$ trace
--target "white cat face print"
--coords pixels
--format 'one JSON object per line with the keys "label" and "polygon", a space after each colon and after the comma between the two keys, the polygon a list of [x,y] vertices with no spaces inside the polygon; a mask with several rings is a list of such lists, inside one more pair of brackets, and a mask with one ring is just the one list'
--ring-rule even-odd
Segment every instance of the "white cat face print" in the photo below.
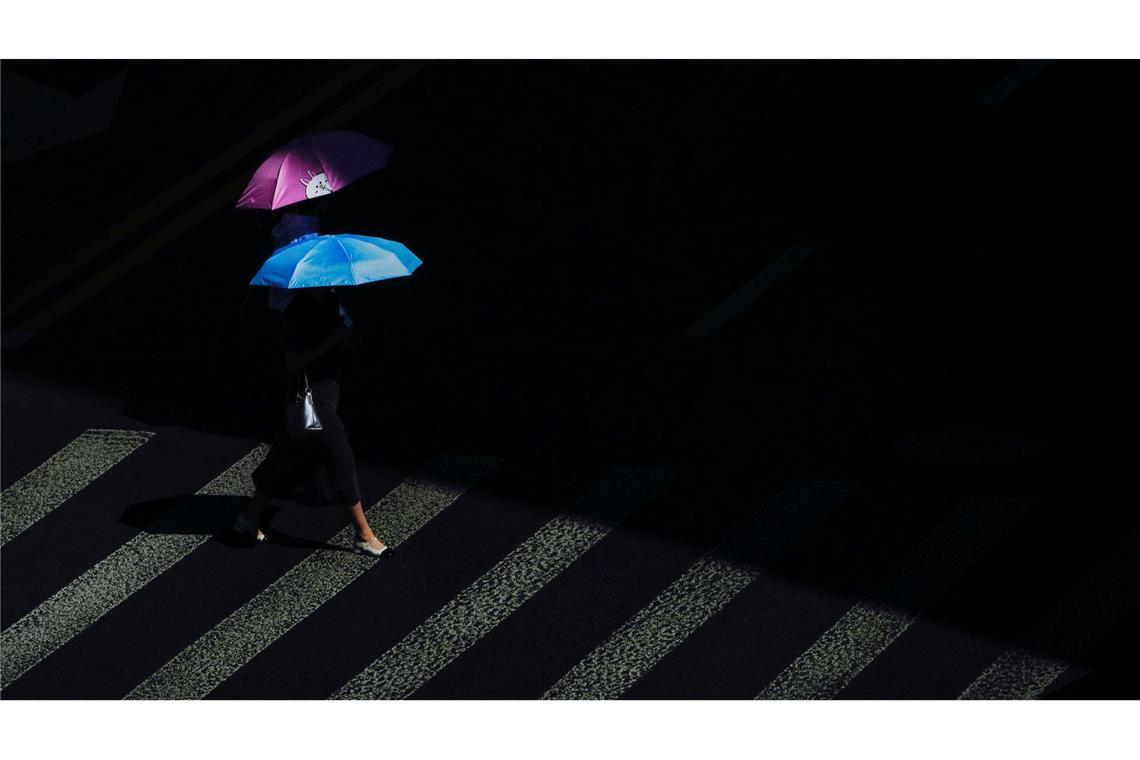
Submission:
{"label": "white cat face print", "polygon": [[328,178],[324,172],[318,173],[308,170],[308,178],[303,177],[299,180],[305,187],[306,198],[311,199],[320,196],[332,193]]}

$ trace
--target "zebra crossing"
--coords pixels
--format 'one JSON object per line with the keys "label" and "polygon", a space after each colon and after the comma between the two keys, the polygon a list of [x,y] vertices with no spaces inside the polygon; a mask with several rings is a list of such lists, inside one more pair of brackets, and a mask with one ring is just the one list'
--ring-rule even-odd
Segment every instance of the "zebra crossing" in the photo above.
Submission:
{"label": "zebra crossing", "polygon": [[147,442],[154,434],[150,432],[107,429],[88,429],[41,465],[0,493],[0,545],[5,544],[109,470]]}
{"label": "zebra crossing", "polygon": [[555,517],[449,603],[334,694],[335,699],[405,698],[521,605],[604,536],[618,522],[666,486],[675,475],[672,471],[620,467],[605,477],[563,514]]}
{"label": "zebra crossing", "polygon": [[[126,697],[130,699],[162,698],[169,699],[200,698],[372,566],[373,559],[350,551],[355,531],[350,525],[331,540],[332,548],[317,550],[141,683]],[[487,457],[438,457],[366,511],[366,517],[393,550],[498,465],[501,460]]]}
{"label": "zebra crossing", "polygon": [[[410,697],[606,537],[612,529],[659,495],[681,474],[679,470],[618,465],[451,599],[331,694],[330,699],[401,699]],[[698,629],[716,625],[717,613],[744,589],[765,576],[765,569],[859,488],[854,482],[793,480],[593,649],[541,695],[545,699],[610,699],[619,697]],[[910,627],[914,620],[960,582],[979,558],[994,551],[1036,504],[1034,499],[970,495],[904,559],[768,684],[757,684],[759,699],[831,699]],[[349,551],[352,528],[345,528],[323,548],[316,548],[135,686],[126,699],[201,699],[208,694],[373,567],[375,560]],[[211,538],[185,529],[197,502],[190,497],[0,632],[0,690],[6,688]],[[1059,600],[1052,612],[1027,631],[1026,645],[1009,647],[958,698],[1037,699],[1140,599],[1140,534],[1133,533],[1096,569]],[[1,493],[5,544],[23,531],[154,437],[146,431],[89,429]],[[366,510],[368,519],[394,549],[479,485],[504,460],[489,456],[437,455]],[[253,492],[251,474],[269,448],[260,444],[198,490],[194,496],[249,497]]]}
{"label": "zebra crossing", "polygon": [[[1129,608],[1140,603],[1140,530],[1129,535],[1115,552],[1103,561],[1035,625],[1029,637],[1030,647],[1010,648],[1004,652],[964,690],[958,699],[1035,699],[1093,646]],[[1065,652],[1064,656],[1046,653]]]}
{"label": "zebra crossing", "polygon": [[[185,523],[188,510],[193,509],[193,500],[186,500],[181,506],[161,519],[157,530],[139,534],[0,633],[0,651],[3,655],[3,666],[0,688],[5,687],[141,588],[208,540],[210,536],[162,531],[162,523],[174,526]],[[251,475],[269,450],[263,443],[197,492],[201,496],[253,496]]]}
{"label": "zebra crossing", "polygon": [[555,684],[543,697],[547,699],[585,699],[616,698],[733,598],[761,575],[763,566],[774,560],[816,522],[854,490],[852,484],[809,481],[791,483],[760,515],[695,563],[679,578]]}
{"label": "zebra crossing", "polygon": [[1033,505],[1033,501],[1020,499],[969,498],[919,547],[878,585],[868,597],[855,605],[757,696],[762,699],[831,699],[874,659],[906,631],[920,613],[959,581],[971,564],[996,543]]}

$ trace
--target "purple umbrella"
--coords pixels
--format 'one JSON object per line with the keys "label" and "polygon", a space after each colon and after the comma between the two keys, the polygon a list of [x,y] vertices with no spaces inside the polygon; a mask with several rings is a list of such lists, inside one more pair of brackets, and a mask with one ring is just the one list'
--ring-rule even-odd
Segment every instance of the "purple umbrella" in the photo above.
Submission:
{"label": "purple umbrella", "polygon": [[317,133],[300,138],[277,150],[262,162],[238,200],[235,208],[275,209],[338,191],[357,179],[385,166],[392,149],[389,145],[358,133],[340,130]]}

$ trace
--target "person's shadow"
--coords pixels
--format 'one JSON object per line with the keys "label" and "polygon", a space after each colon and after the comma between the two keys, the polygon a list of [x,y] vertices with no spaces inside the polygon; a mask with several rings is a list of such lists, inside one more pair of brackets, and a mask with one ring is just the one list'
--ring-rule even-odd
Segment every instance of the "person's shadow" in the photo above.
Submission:
{"label": "person's shadow", "polygon": [[[232,525],[238,514],[248,502],[247,497],[192,494],[184,496],[174,496],[131,504],[120,517],[118,521],[147,533],[207,536],[226,546],[248,548],[252,542],[232,531]],[[269,525],[267,532],[269,542],[297,548],[351,551],[347,548],[283,533]],[[263,516],[268,523],[282,509],[269,505]]]}

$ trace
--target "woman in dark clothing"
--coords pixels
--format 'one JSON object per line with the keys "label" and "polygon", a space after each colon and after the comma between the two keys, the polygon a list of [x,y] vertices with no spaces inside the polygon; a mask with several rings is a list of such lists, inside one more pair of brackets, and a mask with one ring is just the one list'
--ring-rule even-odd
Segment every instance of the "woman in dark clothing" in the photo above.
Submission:
{"label": "woman in dark clothing", "polygon": [[[289,299],[282,312],[280,342],[285,364],[283,380],[276,395],[279,412],[274,443],[264,461],[253,472],[255,495],[235,523],[234,530],[259,541],[264,540],[264,520],[270,503],[286,505],[331,506],[345,509],[353,520],[357,534],[356,548],[378,557],[387,547],[374,534],[364,514],[354,458],[343,423],[337,413],[341,385],[354,364],[359,344],[334,288],[306,288],[287,292]],[[304,388],[306,377],[312,393],[321,430],[289,430],[286,410]]]}

